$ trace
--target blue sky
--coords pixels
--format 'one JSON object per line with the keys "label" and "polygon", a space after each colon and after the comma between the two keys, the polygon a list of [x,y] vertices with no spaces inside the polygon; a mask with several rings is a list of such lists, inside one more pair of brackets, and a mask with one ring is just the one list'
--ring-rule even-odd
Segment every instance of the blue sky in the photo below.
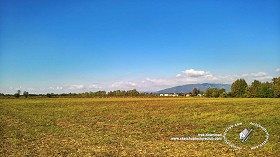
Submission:
{"label": "blue sky", "polygon": [[26,90],[32,93],[39,93],[56,92],[54,93],[123,89],[130,89],[135,88],[142,91],[154,91],[159,89],[176,85],[207,82],[218,83],[230,83],[238,78],[244,78],[249,82],[255,79],[263,81],[269,81],[280,74],[280,0],[274,0],[205,0],[179,1],[163,0],[143,1],[145,0],[101,1],[92,0],[84,1],[73,0],[67,1],[0,0],[0,92],[9,93],[15,93],[17,89]]}

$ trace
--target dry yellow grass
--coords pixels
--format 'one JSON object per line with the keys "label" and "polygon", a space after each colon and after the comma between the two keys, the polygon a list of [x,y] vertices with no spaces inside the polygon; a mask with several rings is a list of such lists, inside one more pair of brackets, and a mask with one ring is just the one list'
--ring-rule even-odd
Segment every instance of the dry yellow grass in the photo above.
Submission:
{"label": "dry yellow grass", "polygon": [[[26,155],[33,156],[276,156],[280,154],[279,149],[279,125],[280,121],[279,116],[280,99],[248,99],[244,98],[240,99],[234,98],[219,99],[196,98],[94,98],[72,98],[66,99],[60,98],[58,99],[0,99],[0,133],[1,143],[0,152],[1,156],[22,156]],[[271,135],[267,144],[259,149],[255,150],[236,150],[226,145],[224,141],[171,141],[170,137],[195,137],[199,133],[223,133],[227,126],[240,122],[247,123],[251,121],[257,122],[266,128]],[[253,140],[251,144],[258,143]]]}

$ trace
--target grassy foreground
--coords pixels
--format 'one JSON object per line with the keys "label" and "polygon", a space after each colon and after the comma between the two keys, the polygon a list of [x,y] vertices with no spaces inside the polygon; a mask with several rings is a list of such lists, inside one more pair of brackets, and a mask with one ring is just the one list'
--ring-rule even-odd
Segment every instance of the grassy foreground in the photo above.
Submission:
{"label": "grassy foreground", "polygon": [[[279,114],[280,108],[280,99],[248,99],[244,98],[240,99],[236,98],[213,99],[205,98],[95,98],[56,98],[54,99],[0,99],[0,156],[22,156],[26,155],[31,156],[276,156],[280,154],[280,118]],[[197,133],[223,133],[227,127],[238,122],[249,123],[250,121],[260,124],[267,129],[270,135],[268,142],[261,148],[254,150],[246,149],[240,150],[236,150],[226,145],[224,140],[220,141],[171,141],[170,138],[175,137],[197,137]],[[241,128],[235,128],[228,133],[233,143],[240,144],[238,140],[239,133]],[[254,140],[248,140],[248,145],[255,145],[260,141]],[[263,134],[263,132],[258,132],[256,128],[256,134]]]}

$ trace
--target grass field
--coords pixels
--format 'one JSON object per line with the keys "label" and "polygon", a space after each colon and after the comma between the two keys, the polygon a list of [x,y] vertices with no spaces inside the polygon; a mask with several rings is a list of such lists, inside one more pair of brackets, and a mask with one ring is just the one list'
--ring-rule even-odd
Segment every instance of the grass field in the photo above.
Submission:
{"label": "grass field", "polygon": [[[0,146],[0,156],[115,156],[276,156],[280,154],[280,113],[280,99],[268,99],[226,98],[222,99],[196,98],[63,98],[45,99],[41,98],[39,99],[0,99]],[[236,150],[228,146],[224,140],[218,141],[171,141],[170,138],[175,137],[197,137],[197,133],[223,133],[227,127],[238,122],[248,123],[253,122],[260,124],[265,127],[270,135],[268,142],[261,148],[254,150],[244,149],[240,150]],[[241,128],[234,128],[227,135],[232,138],[233,143],[240,144],[238,139]],[[256,139],[248,140],[247,146],[254,145],[260,142]],[[256,129],[255,134],[264,134]]]}

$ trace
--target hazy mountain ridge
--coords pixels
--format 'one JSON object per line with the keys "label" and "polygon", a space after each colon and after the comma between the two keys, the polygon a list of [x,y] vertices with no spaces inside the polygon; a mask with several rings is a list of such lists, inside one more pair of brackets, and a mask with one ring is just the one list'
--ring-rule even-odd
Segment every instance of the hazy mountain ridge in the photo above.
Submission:
{"label": "hazy mountain ridge", "polygon": [[200,90],[201,91],[206,91],[207,88],[219,88],[217,89],[225,88],[227,92],[229,92],[231,87],[231,84],[221,84],[207,83],[203,83],[201,84],[190,84],[178,86],[173,87],[157,91],[156,93],[181,93],[192,92],[193,88],[196,88]]}

